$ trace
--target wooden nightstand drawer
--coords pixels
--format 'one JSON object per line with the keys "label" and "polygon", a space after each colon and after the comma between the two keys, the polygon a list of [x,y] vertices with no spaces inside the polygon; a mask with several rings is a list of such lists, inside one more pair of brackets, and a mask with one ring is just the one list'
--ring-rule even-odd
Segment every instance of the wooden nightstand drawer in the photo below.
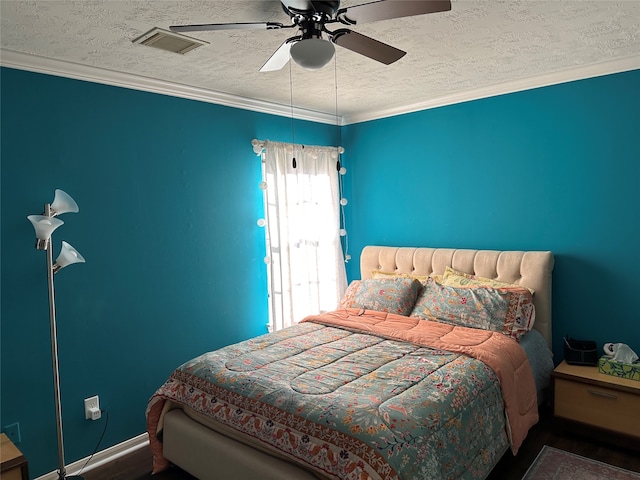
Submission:
{"label": "wooden nightstand drawer", "polygon": [[554,413],[557,417],[582,423],[590,426],[602,428],[629,437],[640,438],[640,382],[600,373],[596,367],[570,365],[563,361],[553,372],[554,384]]}
{"label": "wooden nightstand drawer", "polygon": [[555,382],[555,393],[554,412],[557,416],[626,434],[640,437],[640,396],[617,390],[596,385],[586,384],[558,378]]}
{"label": "wooden nightstand drawer", "polygon": [[3,432],[0,436],[0,476],[2,480],[29,480],[27,461],[20,451],[16,448],[6,435]]}
{"label": "wooden nightstand drawer", "polygon": [[20,467],[15,467],[11,469],[1,473],[2,480],[24,480]]}

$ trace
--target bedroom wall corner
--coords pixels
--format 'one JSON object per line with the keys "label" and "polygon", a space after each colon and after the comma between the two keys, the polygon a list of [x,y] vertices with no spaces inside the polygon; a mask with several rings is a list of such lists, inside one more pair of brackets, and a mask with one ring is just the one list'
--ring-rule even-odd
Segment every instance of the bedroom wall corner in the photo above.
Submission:
{"label": "bedroom wall corner", "polygon": [[[640,230],[640,138],[637,133],[640,120],[640,70],[636,70],[463,103],[344,127],[343,134],[353,181],[347,184],[351,227],[350,244],[355,253],[368,244],[514,250],[552,250],[556,260],[553,277],[553,319],[555,363],[562,361],[562,336],[568,333],[574,337],[595,340],[600,346],[605,342],[625,342],[640,352],[640,331],[637,327],[638,311],[630,300],[640,288],[637,246]],[[357,261],[348,266],[349,279],[359,278]]]}
{"label": "bedroom wall corner", "polygon": [[[99,394],[102,408],[109,410],[109,425],[100,450],[144,433],[146,402],[176,366],[194,356],[265,332],[267,309],[264,233],[255,223],[262,216],[261,169],[250,143],[253,138],[287,141],[291,139],[291,119],[189,100],[12,69],[2,67],[1,98],[1,308],[1,426],[19,421],[23,440],[19,446],[28,459],[33,477],[58,469],[44,253],[34,250],[34,233],[26,215],[41,212],[44,203],[52,201],[55,187],[65,190],[79,203],[80,213],[63,215],[64,225],[53,234],[55,256],[63,239],[75,246],[87,260],[56,275],[59,353],[66,459],[68,464],[90,454],[100,437],[104,421],[84,421],[83,398]],[[336,127],[304,121],[295,121],[296,141],[312,144],[334,144]]]}

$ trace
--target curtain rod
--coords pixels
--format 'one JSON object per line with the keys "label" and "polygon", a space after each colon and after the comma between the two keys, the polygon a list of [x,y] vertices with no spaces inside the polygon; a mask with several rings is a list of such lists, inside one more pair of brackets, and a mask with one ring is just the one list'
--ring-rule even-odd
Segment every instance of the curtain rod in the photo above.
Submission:
{"label": "curtain rod", "polygon": [[[270,142],[270,140],[263,140],[253,139],[251,142],[253,149],[254,153],[258,156],[262,154],[265,148],[266,143]],[[338,153],[340,154],[344,153],[344,148],[340,146],[336,147],[332,146],[312,146],[306,145],[309,147],[314,148],[318,148],[337,149]],[[292,144],[293,146],[297,145],[305,148],[305,144]],[[274,143],[282,143],[287,144],[287,142],[271,142]]]}

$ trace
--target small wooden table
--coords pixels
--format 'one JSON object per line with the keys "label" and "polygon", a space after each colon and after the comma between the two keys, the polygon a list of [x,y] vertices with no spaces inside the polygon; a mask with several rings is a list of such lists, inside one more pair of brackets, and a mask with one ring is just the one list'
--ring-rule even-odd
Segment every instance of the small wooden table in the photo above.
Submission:
{"label": "small wooden table", "polygon": [[0,475],[3,480],[29,480],[28,467],[28,463],[25,457],[3,432],[0,436]]}
{"label": "small wooden table", "polygon": [[600,373],[597,367],[570,365],[564,361],[553,371],[554,385],[554,416],[582,423],[634,438],[640,439],[640,381],[633,380]]}

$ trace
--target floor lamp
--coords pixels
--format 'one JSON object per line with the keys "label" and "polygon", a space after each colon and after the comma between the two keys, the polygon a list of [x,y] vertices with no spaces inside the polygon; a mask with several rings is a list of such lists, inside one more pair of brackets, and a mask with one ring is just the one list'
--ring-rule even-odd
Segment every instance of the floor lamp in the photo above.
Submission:
{"label": "floor lamp", "polygon": [[58,444],[59,480],[71,479],[82,480],[81,476],[67,476],[65,468],[60,391],[58,355],[54,281],[54,274],[66,266],[74,263],[85,262],[84,258],[71,245],[63,241],[61,250],[54,265],[52,251],[51,238],[52,232],[65,222],[54,217],[64,213],[75,213],[79,211],[78,205],[68,194],[61,190],[56,189],[53,203],[45,205],[43,215],[28,215],[28,219],[33,225],[37,236],[36,245],[37,250],[46,250],[48,287],[51,343],[55,402]]}

